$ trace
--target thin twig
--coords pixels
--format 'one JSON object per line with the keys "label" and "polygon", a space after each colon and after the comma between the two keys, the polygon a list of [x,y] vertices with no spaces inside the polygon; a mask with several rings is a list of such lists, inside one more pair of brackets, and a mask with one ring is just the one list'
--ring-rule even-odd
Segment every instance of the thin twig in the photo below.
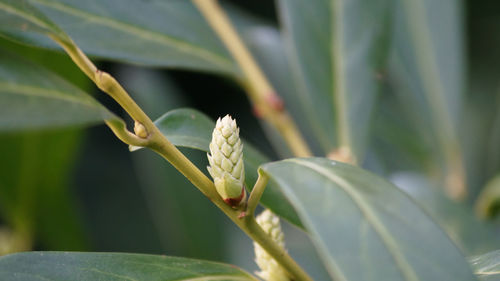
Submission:
{"label": "thin twig", "polygon": [[247,202],[247,209],[246,211],[247,215],[253,216],[256,208],[258,204],[259,203],[263,193],[268,182],[268,176],[259,170],[259,175],[257,180],[250,194],[249,198]]}

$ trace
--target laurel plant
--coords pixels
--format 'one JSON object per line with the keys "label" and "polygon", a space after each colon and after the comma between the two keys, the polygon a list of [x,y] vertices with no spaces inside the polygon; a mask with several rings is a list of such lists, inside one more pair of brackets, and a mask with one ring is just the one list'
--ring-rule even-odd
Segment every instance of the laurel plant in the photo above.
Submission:
{"label": "laurel plant", "polygon": [[[499,168],[498,132],[482,132],[477,123],[487,122],[489,128],[498,128],[499,114],[485,104],[483,110],[491,115],[483,120],[475,104],[466,102],[464,12],[461,1],[367,0],[275,0],[279,24],[264,22],[243,12],[226,0],[222,6],[215,0],[144,1],[128,0],[0,0],[0,34],[9,51],[0,51],[0,104],[1,156],[4,163],[0,185],[0,280],[263,280],[267,281],[352,280],[500,280],[500,242],[497,224],[483,221],[496,217],[499,184],[495,175]],[[256,272],[227,263],[164,255],[51,250],[86,250],[83,240],[63,185],[82,133],[81,126],[103,123],[116,138],[135,155],[137,150],[150,150],[167,161],[150,166],[138,165],[139,174],[150,185],[163,176],[160,189],[171,189],[169,196],[149,195],[150,202],[163,202],[149,208],[159,224],[171,219],[173,228],[163,234],[167,245],[178,229],[190,223],[205,245],[218,245],[215,236],[225,242],[238,258],[255,261]],[[224,104],[223,91],[202,90],[213,106],[227,106],[214,120],[197,109],[180,108],[168,111],[163,108],[174,94],[150,95],[156,88],[148,82],[130,92],[138,72],[122,79],[99,68],[94,62],[111,61],[153,69],[168,68],[213,73],[208,79],[230,80],[244,91],[252,112],[264,129],[266,138],[260,142],[273,147],[271,157],[240,136],[240,130],[251,140],[259,139],[237,109],[242,105]],[[186,184],[174,179],[180,174],[218,210],[253,242],[254,252],[242,247],[216,222],[201,219],[210,210],[193,196],[182,196]],[[56,51],[86,78],[78,80],[52,60],[45,62],[36,55]],[[107,149],[94,170],[120,170],[114,181],[126,183],[128,165],[106,164]],[[162,211],[177,206],[179,211],[192,210],[194,222]],[[88,82],[112,100],[87,94],[81,84]],[[207,153],[201,163],[183,147]],[[158,173],[161,164],[176,170],[176,175]],[[117,231],[113,236],[141,240],[132,234]],[[118,195],[113,203],[123,209],[127,208]],[[474,204],[482,219],[477,218],[468,204]],[[163,114],[153,121],[152,109]],[[21,140],[8,134],[23,132]],[[116,107],[127,116],[109,110]]]}

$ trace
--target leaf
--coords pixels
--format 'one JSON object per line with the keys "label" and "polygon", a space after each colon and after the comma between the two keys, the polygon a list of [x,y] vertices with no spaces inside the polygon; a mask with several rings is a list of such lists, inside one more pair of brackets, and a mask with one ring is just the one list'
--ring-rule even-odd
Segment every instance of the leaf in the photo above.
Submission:
{"label": "leaf", "polygon": [[388,29],[390,0],[379,1],[361,0],[350,1],[340,0],[336,1],[320,0],[307,1],[295,0],[279,0],[279,10],[285,33],[289,56],[299,91],[297,97],[301,102],[310,125],[323,149],[326,154],[338,146],[348,146],[361,162],[368,133],[370,117],[377,91],[377,76],[386,53],[388,42]]}
{"label": "leaf", "polygon": [[496,234],[492,224],[477,219],[474,215],[472,208],[464,203],[455,202],[450,199],[443,193],[441,189],[434,185],[424,176],[412,173],[401,172],[391,176],[391,181],[410,196],[429,214],[446,231],[448,235],[463,252],[467,255],[474,255],[482,253],[491,249],[500,247],[500,240]]}
{"label": "leaf", "polygon": [[89,92],[94,89],[93,83],[74,63],[69,56],[64,53],[54,51],[21,44],[0,37],[0,50],[5,51],[32,63],[42,66],[53,73],[70,82],[74,85],[84,90]]}
{"label": "leaf", "polygon": [[[177,109],[168,112],[154,122],[166,138],[176,146],[187,147],[208,152],[212,134],[215,123],[207,116],[193,109]],[[265,191],[261,200],[262,204],[295,225],[301,226],[300,221],[290,204],[276,186],[270,185]],[[258,176],[257,171],[258,167],[262,164],[269,161],[267,158],[250,145],[244,142],[244,149],[243,147],[245,170],[245,181],[247,188],[251,189],[256,181]],[[132,146],[132,150],[139,149]]]}
{"label": "leaf", "polygon": [[257,280],[250,275],[235,266],[212,262],[184,258],[149,255],[114,253],[89,253],[67,252],[30,252],[8,255],[0,258],[0,278],[4,280],[22,280],[79,281],[98,280],[102,281],[115,280],[139,280],[143,281],[154,280],[174,281],[189,280],[235,280]]}
{"label": "leaf", "polygon": [[[92,0],[85,1],[73,0],[26,0],[42,12],[75,40],[78,46],[86,53],[93,56],[142,65],[176,67],[233,74],[238,74],[239,70],[234,63],[225,48],[198,11],[190,1],[151,1],[117,0],[108,1]],[[34,38],[29,34],[13,33],[5,34],[13,39],[28,43],[52,47],[54,43],[38,38]],[[10,1],[2,6],[10,5]]]}
{"label": "leaf", "polygon": [[38,32],[47,35],[54,35],[64,39],[66,36],[62,30],[42,13],[25,0],[0,0],[0,30],[6,31]]}
{"label": "leaf", "polygon": [[53,128],[100,123],[104,120],[116,119],[116,117],[92,98],[74,86],[43,68],[3,52],[0,55],[0,131],[22,130],[40,128]]}
{"label": "leaf", "polygon": [[[463,101],[465,74],[462,9],[462,2],[453,0],[437,1],[428,0],[422,1],[405,0],[398,3],[398,7],[394,35],[394,51],[391,56],[390,74],[404,107],[420,130],[423,140],[430,142],[430,146],[437,148],[434,152],[442,162],[449,180],[457,182],[464,181],[462,153],[458,139],[458,127],[460,123],[461,109]],[[456,192],[457,197],[461,196],[460,186],[451,192]]]}
{"label": "leaf", "polygon": [[311,235],[313,242],[333,280],[475,280],[464,257],[439,227],[416,205],[392,184],[368,172],[356,167],[322,158],[311,158],[307,159],[290,159],[266,164],[260,167],[281,189],[293,205],[305,227]]}
{"label": "leaf", "polygon": [[449,124],[433,124],[440,126],[452,126],[452,130],[458,124],[464,89],[464,56],[462,22],[462,5],[460,1],[448,0],[437,2],[430,0],[417,2],[406,0],[400,3],[395,31],[394,61],[403,69],[392,74],[407,80],[413,87],[413,99],[419,100],[417,104],[413,104],[415,111],[421,108],[416,106],[425,103],[424,107],[430,110],[430,114],[443,114],[441,122],[449,122]]}
{"label": "leaf", "polygon": [[500,280],[500,250],[496,250],[482,255],[475,256],[470,258],[469,261],[475,273],[479,278],[480,280],[485,281],[496,281]]}

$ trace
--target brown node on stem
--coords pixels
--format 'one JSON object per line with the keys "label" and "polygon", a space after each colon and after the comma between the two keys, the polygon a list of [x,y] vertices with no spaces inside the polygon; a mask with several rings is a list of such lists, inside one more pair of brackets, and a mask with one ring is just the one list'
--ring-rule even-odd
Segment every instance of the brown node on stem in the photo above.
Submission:
{"label": "brown node on stem", "polygon": [[340,148],[334,150],[329,153],[328,152],[327,158],[337,161],[352,164],[356,164],[356,160],[357,161],[350,148],[345,146],[338,147]]}
{"label": "brown node on stem", "polygon": [[242,187],[242,190],[241,195],[235,198],[229,198],[223,199],[225,203],[234,208],[236,208],[246,203],[246,192],[244,187]]}
{"label": "brown node on stem", "polygon": [[273,92],[268,93],[270,94],[265,95],[264,99],[257,103],[253,105],[253,112],[255,116],[259,118],[263,118],[267,111],[268,114],[270,112],[268,111],[283,112],[285,108],[284,103],[284,102],[281,97],[280,97]]}
{"label": "brown node on stem", "polygon": [[272,108],[276,111],[281,112],[284,110],[284,102],[281,97],[279,97],[276,93],[272,92],[270,94],[266,95],[266,101],[270,106]]}

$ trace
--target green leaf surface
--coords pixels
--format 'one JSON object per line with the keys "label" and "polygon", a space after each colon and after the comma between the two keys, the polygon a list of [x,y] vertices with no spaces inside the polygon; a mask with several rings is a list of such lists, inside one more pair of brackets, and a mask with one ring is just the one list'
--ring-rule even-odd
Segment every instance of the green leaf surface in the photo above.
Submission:
{"label": "green leaf surface", "polygon": [[439,117],[441,123],[433,125],[444,126],[455,126],[459,120],[464,89],[464,60],[462,10],[461,1],[447,0],[437,2],[432,0],[418,1],[406,0],[399,3],[394,32],[395,34],[393,60],[397,67],[392,74],[405,80],[412,92],[413,108],[421,113],[421,108],[415,105],[420,105],[428,110],[430,114],[441,114],[444,116],[428,116],[433,119]]}
{"label": "green leaf surface", "polygon": [[63,127],[99,123],[103,121],[117,118],[92,98],[78,88],[43,68],[3,52],[0,55],[0,131],[5,131]]}
{"label": "green leaf surface", "polygon": [[[157,120],[156,119],[155,123],[168,140],[177,146],[186,147],[208,152],[212,134],[215,123],[209,117],[198,111],[191,109],[177,109],[168,112]],[[270,209],[276,214],[281,216],[297,226],[301,226],[301,223],[291,205],[276,186],[270,185],[265,191],[261,200],[262,204]],[[245,181],[247,188],[251,189],[256,181],[258,176],[257,171],[260,165],[269,161],[268,159],[249,144],[244,142],[244,149],[243,147],[245,170]],[[134,150],[138,148],[130,148]]]}
{"label": "green leaf surface", "polygon": [[500,250],[496,250],[482,255],[475,256],[470,258],[469,261],[474,270],[475,274],[478,276],[481,281],[500,281]]}
{"label": "green leaf surface", "polygon": [[420,131],[421,138],[434,148],[433,152],[446,168],[450,174],[461,174],[462,164],[460,145],[458,139],[458,131],[461,120],[461,113],[465,83],[465,74],[463,20],[462,2],[453,0],[434,1],[430,0],[417,1],[405,0],[397,3],[394,33],[394,43],[389,71],[392,82],[406,112]]}
{"label": "green leaf surface", "polygon": [[418,206],[396,187],[375,175],[353,166],[336,162],[323,158],[311,158],[307,159],[289,159],[260,166],[280,187],[297,211],[302,222],[309,233],[329,273],[332,280],[451,280],[475,280],[465,258],[446,235]]}
{"label": "green leaf surface", "polygon": [[129,280],[153,281],[161,280],[165,281],[198,280],[216,280],[220,281],[241,280],[257,280],[249,274],[232,265],[184,258],[149,255],[113,253],[89,253],[67,252],[30,252],[8,255],[0,258],[0,279],[4,280],[19,281],[43,280],[52,281],[85,281],[98,280],[102,281]]}
{"label": "green leaf surface", "polygon": [[54,35],[64,39],[65,35],[63,31],[35,7],[30,4],[27,0],[0,0],[0,30],[4,32],[16,32],[14,31],[28,32],[27,34],[34,32],[38,32],[47,35]]}
{"label": "green leaf surface", "polygon": [[[202,16],[190,1],[151,1],[117,0],[108,1],[92,0],[81,1],[77,0],[26,0],[54,22],[71,37],[84,52],[90,55],[108,59],[143,65],[177,67],[234,74],[240,73],[238,69],[221,43]],[[23,42],[44,46],[53,47],[55,43],[35,37],[28,33],[13,33],[8,30],[5,36]],[[10,1],[3,0],[4,6],[9,5]]]}
{"label": "green leaf surface", "polygon": [[388,29],[390,0],[377,1],[365,0],[346,1],[316,0],[307,1],[297,0],[280,0],[279,10],[285,33],[290,61],[295,76],[293,80],[299,90],[297,98],[301,100],[308,121],[324,151],[327,153],[339,145],[351,147],[360,161],[365,147],[371,113],[378,89],[377,76],[385,56],[388,44]]}
{"label": "green leaf surface", "polygon": [[482,221],[475,217],[472,208],[464,203],[455,202],[448,198],[439,187],[435,186],[424,176],[412,173],[398,173],[391,176],[391,181],[410,196],[429,214],[439,223],[449,236],[466,255],[476,255],[487,251],[493,248],[500,248],[500,240],[491,223]]}

